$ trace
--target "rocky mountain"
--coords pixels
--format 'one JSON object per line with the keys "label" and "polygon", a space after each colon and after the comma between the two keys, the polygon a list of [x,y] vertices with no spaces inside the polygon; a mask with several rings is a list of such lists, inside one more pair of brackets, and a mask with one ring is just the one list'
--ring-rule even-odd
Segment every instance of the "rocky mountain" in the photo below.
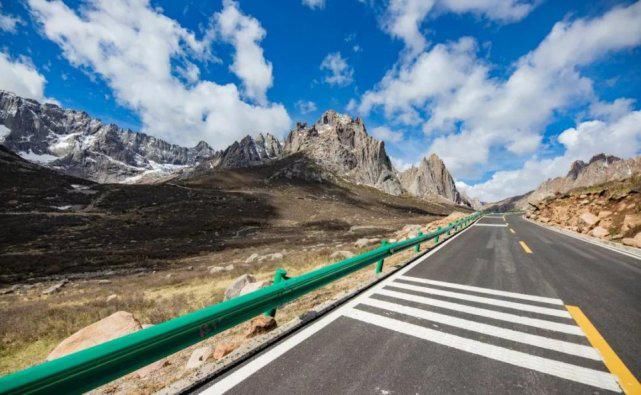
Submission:
{"label": "rocky mountain", "polygon": [[412,195],[425,198],[436,198],[441,197],[455,203],[471,206],[471,202],[458,191],[455,185],[454,180],[443,162],[436,154],[432,154],[421,161],[418,166],[413,166],[399,174],[400,183],[407,192]]}
{"label": "rocky mountain", "polygon": [[166,175],[179,169],[188,167],[214,155],[215,151],[203,141],[191,148],[185,148],[145,134],[122,129],[112,124],[105,124],[84,112],[63,109],[55,104],[46,103],[42,104],[30,99],[23,98],[6,91],[0,91],[0,143],[24,158],[56,169],[66,174],[100,182],[137,182],[143,179]]}
{"label": "rocky mountain", "polygon": [[393,195],[400,195],[403,190],[385,150],[384,143],[368,135],[364,124],[360,118],[353,119],[347,115],[341,114],[331,110],[324,113],[316,123],[310,126],[303,123],[298,123],[295,129],[290,132],[285,141],[283,153],[287,155],[301,152],[324,168],[354,183],[371,186]]}
{"label": "rocky mountain", "polygon": [[244,168],[266,164],[270,161],[283,157],[283,149],[279,140],[267,132],[264,136],[262,133],[254,138],[248,135],[239,142],[235,142],[223,151],[218,152],[211,158],[204,161],[199,167],[199,169],[225,169]]}

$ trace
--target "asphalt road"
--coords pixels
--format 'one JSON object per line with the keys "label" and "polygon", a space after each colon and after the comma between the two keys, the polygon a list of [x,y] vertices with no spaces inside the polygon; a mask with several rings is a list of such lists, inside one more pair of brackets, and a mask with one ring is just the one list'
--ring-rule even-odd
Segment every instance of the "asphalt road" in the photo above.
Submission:
{"label": "asphalt road", "polygon": [[591,347],[591,336],[569,313],[566,305],[578,306],[633,375],[641,378],[641,260],[540,227],[515,216],[484,217],[476,224],[358,297],[215,380],[203,393],[261,394],[344,393],[373,394],[478,393],[604,393],[621,391],[615,377],[602,358],[603,352]]}

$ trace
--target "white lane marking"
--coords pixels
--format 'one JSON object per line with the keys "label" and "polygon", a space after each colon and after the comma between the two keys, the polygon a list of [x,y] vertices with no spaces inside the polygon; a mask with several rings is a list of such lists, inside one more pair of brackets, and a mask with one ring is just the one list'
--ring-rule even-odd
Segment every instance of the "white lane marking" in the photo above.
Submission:
{"label": "white lane marking", "polygon": [[382,289],[386,284],[395,278],[402,275],[423,262],[428,258],[471,228],[469,227],[457,233],[443,242],[415,261],[391,275],[380,283],[358,296],[354,299],[326,315],[311,325],[303,329],[295,335],[288,337],[283,341],[260,354],[209,387],[200,393],[205,394],[221,394],[228,391],[267,365],[282,355],[319,331],[330,324],[342,315],[345,310],[349,310],[361,300],[370,296],[377,291]]}
{"label": "white lane marking", "polygon": [[513,350],[446,333],[382,316],[358,310],[353,309],[343,313],[347,317],[394,331],[425,340],[520,367],[537,371],[558,377],[603,389],[617,392],[621,391],[613,375],[597,370],[574,365]]}
{"label": "white lane marking", "polygon": [[564,302],[560,299],[532,295],[512,292],[498,290],[489,288],[485,288],[441,281],[420,278],[409,276],[400,276],[399,279],[428,284],[463,290],[471,291],[475,292],[521,299],[564,306]]}
{"label": "white lane marking", "polygon": [[483,223],[477,223],[472,226],[487,227],[506,227],[509,225],[507,224],[501,224]]}
{"label": "white lane marking", "polygon": [[432,306],[438,307],[461,312],[503,321],[535,327],[547,330],[565,333],[584,337],[585,335],[579,327],[575,325],[564,324],[545,320],[521,316],[513,314],[459,304],[426,297],[389,290],[383,289],[377,291],[375,294],[389,296],[395,298]]}
{"label": "white lane marking", "polygon": [[416,308],[380,300],[370,298],[360,302],[361,305],[366,305],[374,307],[451,326],[496,337],[510,340],[542,348],[582,357],[598,361],[603,361],[598,351],[592,347],[531,334],[523,332],[450,316]]}
{"label": "white lane marking", "polygon": [[435,295],[443,296],[462,300],[481,303],[496,306],[519,310],[560,317],[571,319],[572,318],[567,310],[556,309],[544,307],[534,306],[532,305],[477,296],[432,288],[421,285],[412,285],[395,281],[392,283],[387,285],[413,291]]}

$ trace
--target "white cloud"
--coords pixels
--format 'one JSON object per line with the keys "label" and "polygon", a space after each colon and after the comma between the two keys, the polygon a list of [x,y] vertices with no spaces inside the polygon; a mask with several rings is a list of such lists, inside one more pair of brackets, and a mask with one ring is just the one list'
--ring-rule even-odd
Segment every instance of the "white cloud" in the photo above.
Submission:
{"label": "white cloud", "polygon": [[313,101],[310,101],[298,100],[295,105],[300,114],[307,114],[313,112],[317,110],[317,106],[316,105]]}
{"label": "white cloud", "polygon": [[15,59],[11,59],[7,54],[0,52],[0,89],[12,92],[21,96],[41,101],[47,101],[44,95],[44,88],[46,81],[45,77],[36,70],[27,58]]}
{"label": "white cloud", "polygon": [[398,171],[404,171],[412,167],[412,163],[403,160],[392,156],[390,156],[390,159],[394,168]]}
{"label": "white cloud", "polygon": [[586,160],[597,154],[604,153],[626,158],[638,155],[641,151],[641,111],[632,111],[615,119],[607,120],[592,120],[579,123],[576,127],[565,130],[558,136],[558,140],[565,148],[564,154],[552,158],[540,159],[535,157],[526,161],[520,169],[495,172],[488,181],[471,186],[465,184],[466,191],[472,196],[478,197],[484,201],[492,202],[511,196],[519,195],[535,188],[542,182],[550,178],[566,175],[573,160]]}
{"label": "white cloud", "polygon": [[310,8],[311,9],[323,9],[325,6],[325,0],[302,0],[302,4]]}
{"label": "white cloud", "polygon": [[[62,48],[63,54],[74,66],[84,68],[102,77],[112,89],[116,100],[140,113],[144,131],[175,143],[186,145],[205,140],[217,148],[224,147],[245,134],[260,130],[267,130],[282,135],[292,123],[282,104],[253,104],[243,101],[236,86],[230,83],[222,85],[206,80],[198,80],[196,70],[188,67],[182,74],[192,81],[186,84],[177,77],[178,70],[172,66],[172,59],[189,65],[190,59],[201,60],[211,59],[210,48],[212,35],[208,33],[201,41],[193,33],[151,7],[147,0],[93,0],[85,4],[78,14],[61,1],[28,0],[34,18],[42,25],[43,33]],[[233,17],[229,26],[221,27],[226,36],[237,47],[233,69],[243,81],[246,95],[259,98],[265,86],[264,69],[258,72],[259,78],[244,70],[247,53],[262,56],[262,52],[253,47],[264,32],[253,18],[246,17],[238,11],[235,3],[227,1],[222,12],[230,12]]]}
{"label": "white cloud", "polygon": [[389,0],[385,11],[381,19],[382,28],[393,37],[403,40],[406,48],[409,52],[410,57],[423,51],[427,45],[427,41],[421,31],[421,26],[426,18],[432,11],[449,12],[460,14],[465,13],[477,14],[486,18],[504,23],[518,21],[527,15],[536,6],[533,2],[514,0]]}
{"label": "white cloud", "polygon": [[20,18],[10,15],[2,14],[2,6],[0,3],[0,31],[5,31],[11,33],[15,33],[17,29],[16,29],[19,24],[24,23]]}
{"label": "white cloud", "polygon": [[353,70],[339,52],[335,52],[327,55],[323,60],[320,67],[321,70],[325,70],[329,72],[324,79],[329,85],[345,86],[351,84],[353,80]]}
{"label": "white cloud", "polygon": [[543,130],[555,113],[568,107],[597,101],[592,88],[592,81],[580,74],[580,68],[611,52],[636,46],[641,43],[641,1],[627,7],[615,8],[599,18],[559,22],[537,48],[514,63],[514,71],[507,80],[489,77],[491,67],[479,58],[475,41],[470,38],[463,38],[453,43],[439,44],[390,70],[376,87],[364,94],[358,107],[361,113],[367,113],[376,107],[381,107],[387,117],[397,122],[412,124],[422,123],[425,132],[436,137],[429,150],[438,154],[458,178],[478,176],[479,167],[488,164],[490,150],[494,147],[504,149],[512,155],[521,156],[532,154],[538,149]]}
{"label": "white cloud", "polygon": [[371,129],[371,135],[380,140],[387,142],[399,142],[403,140],[403,133],[399,131],[395,131],[386,126],[379,126]]}
{"label": "white cloud", "polygon": [[216,28],[223,40],[233,45],[235,49],[234,61],[230,68],[242,81],[245,95],[263,105],[267,103],[266,94],[267,89],[272,86],[273,81],[272,74],[272,64],[265,60],[262,47],[258,43],[265,37],[266,33],[256,18],[245,15],[239,10],[237,2],[230,0],[223,0],[224,7],[222,11],[215,14]]}

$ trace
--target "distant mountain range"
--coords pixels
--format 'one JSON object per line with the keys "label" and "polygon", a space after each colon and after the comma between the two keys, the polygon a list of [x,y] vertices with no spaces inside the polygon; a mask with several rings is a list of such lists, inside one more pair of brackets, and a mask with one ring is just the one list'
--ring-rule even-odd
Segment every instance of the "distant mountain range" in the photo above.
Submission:
{"label": "distant mountain range", "polygon": [[549,179],[541,184],[534,190],[522,195],[509,198],[486,206],[485,209],[504,211],[515,209],[528,209],[547,198],[566,193],[574,189],[602,184],[607,182],[623,180],[641,173],[641,156],[625,160],[614,156],[601,153],[592,157],[587,163],[581,160],[573,162],[566,176]]}
{"label": "distant mountain range", "polygon": [[[203,141],[191,148],[182,147],[148,135],[123,129],[113,124],[105,124],[83,112],[64,109],[54,104],[42,103],[0,90],[0,143],[24,158],[57,170],[64,174],[104,183],[142,183],[157,182],[180,176],[185,177],[194,171],[198,172],[259,166],[293,155],[303,155],[318,165],[324,172],[356,184],[371,186],[392,195],[408,194],[430,200],[439,200],[467,206],[478,205],[457,190],[452,177],[442,161],[435,155],[423,159],[418,165],[399,173],[392,165],[383,143],[368,135],[363,120],[330,110],[324,113],[318,121],[312,125],[299,122],[282,143],[269,133],[246,137],[223,150],[217,151]],[[287,174],[300,174],[298,169]]]}

